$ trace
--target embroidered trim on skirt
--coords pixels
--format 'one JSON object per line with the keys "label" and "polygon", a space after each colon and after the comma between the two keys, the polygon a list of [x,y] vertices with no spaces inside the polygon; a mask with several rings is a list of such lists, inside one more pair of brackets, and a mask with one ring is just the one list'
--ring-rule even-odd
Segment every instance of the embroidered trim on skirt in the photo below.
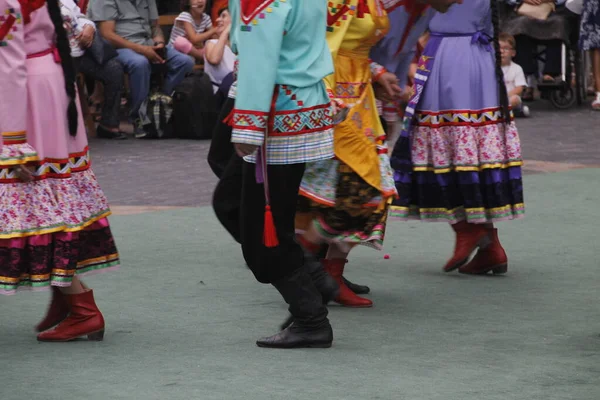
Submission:
{"label": "embroidered trim on skirt", "polygon": [[[379,190],[369,185],[356,173],[348,166],[338,160],[330,160],[321,163],[324,169],[333,169],[338,179],[330,180],[330,192],[335,193],[333,203],[325,196],[320,198],[302,189],[299,197],[297,217],[297,226],[304,226],[312,220],[323,237],[327,238],[334,243],[363,244],[378,249],[382,248],[388,212],[388,204],[383,200]],[[303,183],[311,180],[311,173],[316,178],[320,177],[327,181],[328,172],[314,169],[304,176]]]}
{"label": "embroidered trim on skirt", "polygon": [[[19,289],[45,290],[52,286],[70,286],[73,275],[84,275],[116,269],[119,265],[119,256],[107,218],[110,213],[107,201],[89,164],[89,156],[86,150],[70,154],[68,159],[35,161],[29,164],[33,167],[34,181],[25,183],[18,179],[13,165],[0,165],[0,271],[0,294],[13,294]],[[3,150],[8,150],[14,145],[5,145]]]}
{"label": "embroidered trim on skirt", "polygon": [[393,164],[396,186],[399,196],[391,208],[391,216],[403,219],[420,219],[426,221],[443,221],[454,223],[464,220],[470,223],[488,223],[524,217],[525,212],[521,168],[522,162],[519,137],[514,122],[504,127],[498,124],[498,109],[485,110],[418,114],[409,138],[401,137],[397,144]]}

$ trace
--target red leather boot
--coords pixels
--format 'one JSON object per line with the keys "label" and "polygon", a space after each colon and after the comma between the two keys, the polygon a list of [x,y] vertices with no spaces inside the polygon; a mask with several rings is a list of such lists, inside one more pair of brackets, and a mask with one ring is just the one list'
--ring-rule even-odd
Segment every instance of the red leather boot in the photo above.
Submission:
{"label": "red leather boot", "polygon": [[348,261],[344,259],[324,259],[322,262],[325,269],[336,281],[340,287],[340,292],[334,301],[346,307],[363,308],[372,307],[373,304],[371,300],[357,296],[344,282],[343,278],[342,278],[345,265]]}
{"label": "red leather boot", "polygon": [[102,315],[95,303],[92,290],[88,290],[79,294],[71,295],[64,295],[70,310],[68,317],[61,322],[58,326],[51,330],[40,333],[37,337],[39,341],[52,341],[61,342],[73,340],[82,336],[87,336],[89,340],[101,341],[103,339],[105,323]]}
{"label": "red leather boot", "polygon": [[472,224],[462,221],[452,225],[452,227],[456,234],[456,240],[454,253],[452,257],[442,269],[446,272],[450,272],[464,265],[468,260],[471,254],[479,247],[484,245],[489,242],[488,234],[486,229],[483,225],[477,224]]}
{"label": "red leather boot", "polygon": [[64,297],[59,288],[52,286],[52,293],[51,302],[45,317],[35,328],[36,332],[41,332],[49,329],[53,327],[65,319],[68,315],[69,311],[69,307]]}
{"label": "red leather boot", "polygon": [[479,275],[486,274],[491,271],[494,274],[503,274],[507,272],[508,261],[506,253],[501,244],[498,238],[497,229],[493,228],[488,230],[491,242],[487,247],[481,248],[471,262],[459,268],[459,272],[465,274],[475,274]]}

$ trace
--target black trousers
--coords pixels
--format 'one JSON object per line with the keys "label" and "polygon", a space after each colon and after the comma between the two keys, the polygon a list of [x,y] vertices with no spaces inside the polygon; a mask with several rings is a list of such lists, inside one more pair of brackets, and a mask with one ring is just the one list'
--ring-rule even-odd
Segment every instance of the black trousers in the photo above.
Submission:
{"label": "black trousers", "polygon": [[231,140],[231,136],[232,128],[227,124],[223,122],[234,108],[235,100],[227,97],[222,107],[215,127],[213,133],[210,147],[208,155],[208,162],[212,170],[218,178],[222,177],[230,159],[235,153]]}
{"label": "black trousers", "polygon": [[260,283],[270,283],[275,282],[290,274],[303,265],[304,261],[303,251],[295,240],[295,218],[299,189],[305,168],[305,164],[279,165],[268,165],[267,170],[271,192],[271,209],[279,243],[278,247],[266,248],[263,243],[265,200],[263,184],[257,184],[255,174],[255,166],[234,155],[228,164],[215,191],[213,198],[213,208],[219,220],[231,235],[241,244],[244,259]]}
{"label": "black trousers", "polygon": [[523,35],[519,35],[515,37],[516,43],[516,54],[514,61],[523,68],[525,75],[537,75],[538,71],[538,60],[534,57],[537,53],[537,48],[538,44],[542,44],[546,46],[545,53],[545,60],[543,73],[554,77],[561,75],[561,50],[562,42],[559,40],[539,41],[531,37]]}
{"label": "black trousers", "polygon": [[243,177],[243,167],[244,161],[234,153],[229,155],[229,161],[219,174],[220,180],[213,194],[213,209],[218,219],[223,226],[240,245],[242,242],[240,219]]}
{"label": "black trousers", "polygon": [[116,57],[101,65],[96,62],[90,57],[85,56],[74,59],[77,72],[82,72],[85,76],[104,83],[104,101],[102,109],[100,124],[108,128],[118,128],[120,121],[119,115],[121,103],[121,97],[124,85],[124,73],[123,66]]}
{"label": "black trousers", "polygon": [[306,164],[274,165],[268,165],[267,172],[270,186],[271,208],[279,243],[278,247],[270,248],[264,247],[263,240],[265,199],[263,184],[256,183],[255,164],[243,162],[242,171],[242,189],[240,219],[241,242],[244,259],[258,281],[264,283],[272,283],[284,278],[303,266],[304,260],[303,251],[295,239],[295,219],[299,190]]}

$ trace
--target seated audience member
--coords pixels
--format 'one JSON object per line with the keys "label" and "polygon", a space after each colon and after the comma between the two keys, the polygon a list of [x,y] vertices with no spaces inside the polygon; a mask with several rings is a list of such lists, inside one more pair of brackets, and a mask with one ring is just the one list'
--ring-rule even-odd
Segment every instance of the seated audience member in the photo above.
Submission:
{"label": "seated audience member", "polygon": [[213,83],[215,94],[225,81],[228,86],[223,89],[224,94],[228,92],[233,79],[225,79],[233,73],[236,57],[230,47],[229,37],[231,26],[231,19],[227,6],[219,11],[219,15],[216,25],[216,32],[218,35],[218,39],[212,39],[206,42],[204,58],[205,58],[205,64],[204,68]]}
{"label": "seated audience member", "polygon": [[213,27],[211,19],[209,15],[205,13],[206,7],[206,0],[182,0],[181,5],[182,13],[176,18],[170,38],[169,46],[175,46],[176,49],[181,50],[175,44],[180,38],[184,38],[191,43],[192,47],[188,47],[189,51],[183,51],[198,60],[202,60],[204,55],[204,45],[207,40],[213,38],[217,29]]}
{"label": "seated audience member", "polygon": [[523,70],[519,65],[512,61],[516,54],[515,48],[516,46],[514,36],[505,33],[499,34],[499,42],[501,54],[501,62],[506,88],[508,94],[510,105],[513,109],[515,116],[529,116],[529,108],[522,104],[521,96],[524,90],[527,86],[527,82]]}
{"label": "seated audience member", "polygon": [[[118,139],[126,139],[126,136],[119,132],[119,115],[121,96],[124,80],[123,68],[120,62],[115,58],[100,59],[96,54],[95,49],[89,49],[97,46],[102,47],[101,38],[97,37],[95,24],[84,16],[74,0],[60,0],[61,12],[71,48],[71,55],[78,71],[95,80],[100,81],[104,84],[104,97],[101,118],[96,133],[99,138]],[[105,50],[101,47],[100,51]]]}
{"label": "seated audience member", "polygon": [[[502,30],[515,38],[515,47],[516,53],[515,62],[523,68],[526,78],[538,79],[539,73],[537,54],[539,45],[544,46],[545,61],[541,73],[541,81],[545,83],[553,83],[560,79],[561,73],[561,55],[562,43],[570,40],[572,28],[564,4],[565,0],[505,0],[511,9],[502,24]],[[554,3],[555,10],[546,19],[542,20],[519,14],[517,10],[521,3],[536,6],[545,3]],[[533,100],[533,87],[528,86],[521,97],[527,101]]]}
{"label": "seated audience member", "polygon": [[162,90],[165,94],[170,95],[174,89],[194,67],[193,59],[171,47],[167,48],[162,30],[158,23],[158,15],[155,0],[95,0],[89,5],[88,16],[99,25],[100,34],[117,49],[119,59],[129,76],[129,83],[131,95],[131,105],[130,116],[133,121],[137,121],[140,107],[149,94],[153,67],[162,65],[166,70],[166,76]]}

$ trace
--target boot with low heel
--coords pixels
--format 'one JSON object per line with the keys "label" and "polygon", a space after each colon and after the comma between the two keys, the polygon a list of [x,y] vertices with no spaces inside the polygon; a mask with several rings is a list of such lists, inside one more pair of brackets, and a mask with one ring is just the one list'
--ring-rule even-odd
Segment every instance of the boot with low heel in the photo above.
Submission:
{"label": "boot with low heel", "polygon": [[62,293],[59,288],[53,286],[52,289],[51,301],[47,312],[45,318],[34,328],[38,332],[42,332],[51,328],[55,326],[64,320],[68,316],[69,312],[69,307],[67,301]]}
{"label": "boot with low heel", "polygon": [[326,304],[335,299],[338,295],[340,291],[340,287],[338,283],[331,275],[327,273],[321,261],[308,252],[305,252],[304,264],[303,268],[308,273],[317,289],[321,294],[324,304]]}
{"label": "boot with low heel", "polygon": [[453,255],[443,268],[443,272],[450,272],[459,268],[467,263],[471,254],[479,248],[486,246],[489,242],[488,233],[484,225],[477,224],[473,224],[462,221],[452,225],[453,230],[455,231],[456,237],[455,247]]}
{"label": "boot with low heel", "polygon": [[[325,305],[332,301],[338,296],[340,289],[338,284],[325,270],[321,262],[316,259],[312,254],[304,249],[304,263],[303,268],[308,273],[317,289],[321,293],[322,300]],[[280,329],[283,330],[290,326],[295,318],[291,315],[281,324]]]}
{"label": "boot with low heel", "polygon": [[327,316],[328,312],[320,294],[309,275],[304,269],[300,268],[288,276],[272,284],[280,293],[289,306],[289,310],[293,317],[293,321],[287,328],[272,336],[260,339],[256,343],[259,347],[288,349],[295,348],[326,348],[331,347],[333,340],[333,332]]}
{"label": "boot with low heel", "polygon": [[370,289],[368,286],[364,285],[357,284],[350,281],[346,278],[342,277],[344,284],[352,291],[356,294],[358,295],[363,294],[368,294],[370,293]]}
{"label": "boot with low heel", "polygon": [[60,342],[70,341],[86,335],[90,341],[99,341],[103,340],[104,334],[105,323],[102,315],[95,303],[92,290],[88,290],[79,294],[71,295],[63,295],[69,307],[69,315],[53,329],[40,333],[37,338],[39,341]]}
{"label": "boot with low heel", "polygon": [[491,272],[494,274],[503,274],[507,272],[508,268],[508,262],[506,253],[499,240],[497,229],[493,228],[488,230],[489,236],[491,241],[489,245],[479,250],[474,258],[467,264],[459,268],[459,272],[464,274],[483,275]]}
{"label": "boot with low heel", "polygon": [[[343,281],[345,285],[357,295],[366,294],[370,293],[370,289],[367,285],[362,285],[349,281],[346,277],[342,277]],[[319,260],[326,259],[329,246],[328,244],[323,244],[320,248],[318,253],[316,255]]]}
{"label": "boot with low heel", "polygon": [[335,299],[336,302],[345,307],[364,308],[372,307],[373,303],[371,300],[358,296],[345,285],[343,278],[343,273],[347,260],[343,259],[326,259],[322,261],[326,271],[336,280],[340,287],[339,295]]}

